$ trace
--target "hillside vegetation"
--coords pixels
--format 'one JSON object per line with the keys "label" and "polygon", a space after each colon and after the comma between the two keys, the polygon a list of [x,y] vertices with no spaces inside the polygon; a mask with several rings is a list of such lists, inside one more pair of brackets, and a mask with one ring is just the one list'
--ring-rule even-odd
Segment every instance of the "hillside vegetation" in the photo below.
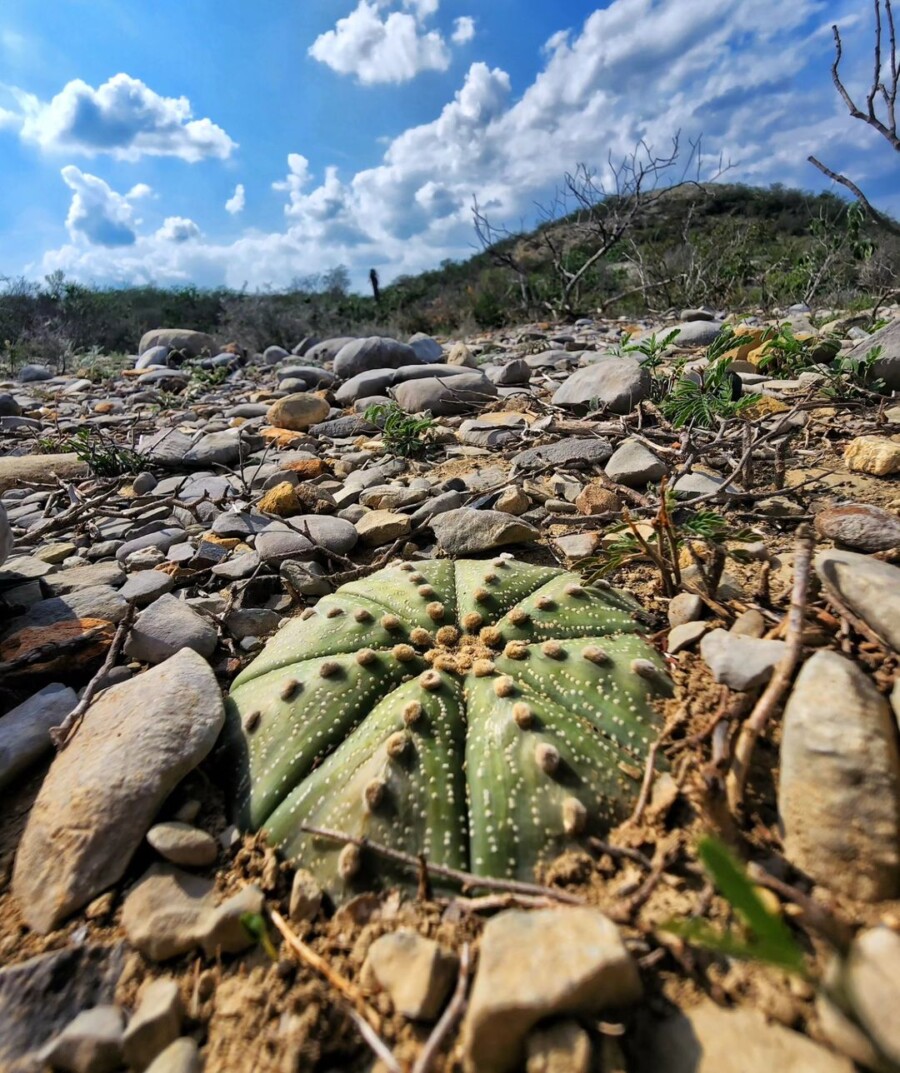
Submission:
{"label": "hillside vegetation", "polygon": [[341,265],[322,276],[304,278],[283,292],[143,286],[127,288],[86,287],[55,272],[41,284],[6,277],[0,286],[0,348],[5,366],[38,358],[64,366],[68,360],[92,350],[107,353],[132,351],[144,331],[165,325],[186,325],[254,349],[273,343],[290,347],[304,336],[342,333],[445,334],[497,327],[531,318],[662,311],[702,303],[720,307],[770,309],[800,301],[846,308],[867,308],[893,293],[900,276],[900,240],[869,225],[856,207],[830,194],[813,195],[775,185],[766,189],[734,184],[687,185],[663,195],[634,215],[625,234],[584,272],[563,301],[561,282],[575,275],[596,252],[596,215],[617,212],[615,198],[548,221],[534,231],[511,234],[493,220],[487,237],[501,236],[464,261],[444,261],[438,268],[413,276],[403,276],[383,288],[377,305],[372,296],[350,293],[347,272]]}

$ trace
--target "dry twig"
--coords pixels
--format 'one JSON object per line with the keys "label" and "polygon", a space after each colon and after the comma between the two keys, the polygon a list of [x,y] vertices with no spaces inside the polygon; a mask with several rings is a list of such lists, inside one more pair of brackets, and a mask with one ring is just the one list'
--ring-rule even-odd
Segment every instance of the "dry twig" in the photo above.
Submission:
{"label": "dry twig", "polygon": [[732,764],[726,779],[727,800],[731,812],[737,815],[742,807],[744,790],[756,742],[780,702],[790,683],[801,655],[811,560],[814,547],[814,539],[810,526],[802,525],[797,528],[794,567],[794,581],[787,623],[786,653],[775,669],[773,675],[750,715],[743,724],[735,745]]}
{"label": "dry twig", "polygon": [[431,1033],[423,1049],[413,1066],[412,1073],[428,1073],[446,1037],[460,1018],[465,1009],[470,966],[470,946],[466,942],[460,950],[459,972],[455,989],[450,1002]]}
{"label": "dry twig", "polygon": [[[582,899],[563,891],[537,884],[480,876],[461,870],[431,863],[426,864],[429,875],[447,879],[459,884],[465,890],[479,888],[549,898],[566,904],[583,905]],[[361,849],[367,849],[390,860],[396,861],[420,876],[423,865],[423,858],[375,842],[330,829],[303,824],[298,827],[303,832],[337,842],[355,845]]]}
{"label": "dry twig", "polygon": [[50,738],[59,751],[65,748],[76,733],[97,692],[115,663],[126,641],[134,620],[135,612],[135,603],[129,603],[126,613],[119,624],[109,649],[102,665],[85,688],[81,698],[75,708],[68,714],[60,725],[50,728]]}
{"label": "dry twig", "polygon": [[321,975],[342,997],[368,1026],[376,1032],[381,1032],[381,1018],[365,999],[358,986],[334,970],[327,961],[297,936],[277,910],[269,909],[272,922],[290,948],[302,961]]}

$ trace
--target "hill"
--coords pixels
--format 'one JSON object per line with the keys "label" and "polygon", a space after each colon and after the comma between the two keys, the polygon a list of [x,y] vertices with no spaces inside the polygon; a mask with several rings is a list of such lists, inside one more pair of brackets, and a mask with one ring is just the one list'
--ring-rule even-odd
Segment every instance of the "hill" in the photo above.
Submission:
{"label": "hill", "polygon": [[[253,293],[192,287],[89,288],[55,273],[42,284],[7,278],[0,294],[0,339],[5,365],[34,359],[61,362],[97,347],[106,353],[131,351],[145,330],[171,324],[188,325],[257,349],[273,342],[289,347],[306,335],[383,333],[406,335],[418,331],[447,335],[548,316],[571,318],[599,312],[609,315],[659,311],[704,303],[719,307],[771,309],[798,301],[863,309],[896,287],[900,270],[900,240],[879,234],[852,205],[831,194],[814,195],[776,185],[768,188],[723,184],[691,184],[666,191],[635,207],[613,197],[580,204],[577,212],[551,216],[533,232],[509,233],[500,222],[481,219],[472,243],[480,236],[483,248],[464,261],[445,261],[434,270],[399,278],[383,288],[380,301],[348,291],[346,271],[339,267],[321,277],[311,277],[282,293]],[[598,255],[599,247],[625,216],[627,225],[610,248]]]}

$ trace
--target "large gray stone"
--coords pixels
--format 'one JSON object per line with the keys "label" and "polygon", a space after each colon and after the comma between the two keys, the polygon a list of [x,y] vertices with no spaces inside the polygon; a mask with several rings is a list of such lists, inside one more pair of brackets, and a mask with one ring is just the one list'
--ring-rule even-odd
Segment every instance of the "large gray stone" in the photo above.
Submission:
{"label": "large gray stone", "polygon": [[815,516],[815,527],[818,535],[863,552],[887,551],[900,546],[900,520],[895,513],[870,504],[860,503],[844,503],[831,507],[826,507]]}
{"label": "large gray stone", "polygon": [[76,590],[69,594],[40,601],[32,605],[25,614],[11,620],[3,634],[7,634],[27,628],[48,626],[60,622],[86,618],[103,620],[117,624],[127,613],[127,602],[117,591],[108,586],[100,585]]}
{"label": "large gray stone", "polygon": [[137,451],[143,456],[160,465],[171,468],[176,468],[182,465],[186,454],[193,445],[193,437],[174,428],[165,428],[149,436],[141,436],[138,442]]}
{"label": "large gray stone", "polygon": [[539,538],[540,532],[536,527],[504,512],[463,507],[436,515],[431,520],[431,525],[436,537],[439,548],[448,555],[457,556],[482,552],[512,544],[532,542]]}
{"label": "large gray stone", "polygon": [[387,991],[396,1010],[405,1017],[415,1020],[436,1020],[456,979],[458,962],[457,957],[438,943],[406,927],[380,937],[369,947],[363,969],[363,976],[371,975],[380,987]]}
{"label": "large gray stone", "polygon": [[323,364],[327,362],[333,362],[340,350],[349,343],[355,341],[355,337],[334,337],[316,343],[309,348],[303,356],[312,364]]}
{"label": "large gray stone", "polygon": [[149,982],[140,993],[138,1005],[125,1031],[123,1042],[123,1055],[131,1070],[144,1070],[167,1047],[178,1038],[181,1027],[182,1009],[178,984],[173,977],[163,977]]}
{"label": "large gray stone", "polygon": [[698,1005],[661,1021],[639,1026],[628,1046],[634,1061],[627,1066],[632,1073],[776,1073],[854,1073],[853,1063],[798,1033],[766,1020],[761,1012],[749,1008],[723,1009],[707,999]]}
{"label": "large gray stone", "polygon": [[461,374],[405,381],[393,388],[393,394],[398,406],[407,413],[431,412],[434,416],[447,416],[466,412],[489,401],[498,395],[497,387],[479,372],[465,371]]}
{"label": "large gray stone", "polygon": [[42,1047],[65,1028],[82,1010],[111,1003],[125,961],[126,944],[112,945],[71,945],[0,969],[0,1068],[6,1073],[33,1073],[44,1067],[37,1056]]}
{"label": "large gray stone", "polygon": [[609,440],[598,438],[567,438],[556,443],[528,449],[515,455],[512,460],[514,467],[520,470],[537,469],[551,464],[578,468],[595,466],[607,462],[614,451]]}
{"label": "large gray stone", "polygon": [[27,925],[44,934],[54,929],[59,923],[121,877],[163,802],[177,785],[210,752],[224,723],[224,705],[216,677],[201,656],[185,649],[160,666],[103,692],[89,709],[75,737],[54,759],[30,814],[15,860],[12,889]]}
{"label": "large gray stone", "polygon": [[896,651],[900,653],[900,568],[862,554],[839,550],[821,552],[814,560],[815,570],[827,593],[832,592],[855,614]]}
{"label": "large gray stone", "polygon": [[192,1037],[181,1037],[172,1043],[158,1055],[151,1065],[147,1067],[146,1073],[201,1073],[202,1066],[197,1043]]}
{"label": "large gray stone", "polygon": [[149,348],[137,357],[134,367],[137,369],[146,369],[156,366],[167,367],[170,350],[168,346],[162,345],[158,345]]}
{"label": "large gray stone", "polygon": [[52,747],[49,731],[53,727],[59,725],[79,701],[74,690],[60,683],[51,683],[10,711],[0,719],[0,791]]}
{"label": "large gray stone", "polygon": [[759,639],[728,632],[717,628],[704,636],[700,647],[702,657],[710,668],[716,681],[738,691],[746,691],[756,689],[766,684],[770,678],[776,665],[784,658],[787,646],[784,641]]}
{"label": "large gray stone", "polygon": [[146,332],[141,338],[137,352],[142,355],[152,347],[163,346],[173,350],[180,350],[192,357],[199,357],[205,353],[211,355],[217,352],[212,337],[205,333],[187,329],[161,328]]}
{"label": "large gray stone", "polygon": [[717,339],[724,326],[723,321],[713,320],[688,320],[665,329],[656,335],[662,336],[673,330],[678,330],[678,334],[673,340],[674,345],[683,347],[708,346]]}
{"label": "large gray stone", "polygon": [[40,1056],[46,1066],[69,1073],[111,1073],[122,1066],[122,1042],[125,1022],[123,1011],[109,1003],[80,1012],[64,1030],[44,1047]]}
{"label": "large gray stone", "polygon": [[426,364],[422,365],[402,366],[396,369],[375,369],[360,373],[346,381],[335,393],[336,400],[343,406],[371,396],[381,396],[386,394],[388,388],[409,380],[426,379],[437,377],[446,378],[463,374],[471,374],[471,370],[463,367],[441,364]]}
{"label": "large gray stone", "polygon": [[566,908],[532,911],[508,910],[488,921],[482,934],[478,969],[462,1030],[465,1067],[471,1073],[504,1073],[522,1066],[526,1033],[540,1020],[566,1013],[596,1013],[607,1007],[620,1007],[633,1003],[642,995],[638,970],[614,923],[594,908]]}
{"label": "large gray stone", "polygon": [[651,482],[657,482],[668,473],[666,464],[648,448],[638,441],[629,439],[623,442],[616,450],[607,464],[605,472],[610,479],[627,486],[639,488]]}
{"label": "large gray stone", "polygon": [[409,338],[408,343],[416,353],[419,360],[428,363],[439,363],[443,361],[443,349],[437,341],[425,333],[417,333]]}
{"label": "large gray stone", "polygon": [[820,650],[803,666],[784,711],[778,807],[784,828],[786,854],[791,862],[817,881],[851,897],[868,901],[896,897],[900,891],[900,751],[896,738],[896,725],[888,703],[858,666],[835,652]]}
{"label": "large gray stone", "polygon": [[31,383],[49,380],[54,376],[50,369],[44,366],[35,364],[26,364],[19,369],[18,377],[21,383]]}
{"label": "large gray stone", "polygon": [[641,401],[648,396],[651,382],[649,372],[631,357],[603,356],[593,363],[577,370],[566,379],[553,396],[553,404],[558,406],[582,408],[590,405],[605,408],[615,414],[627,414]]}
{"label": "large gray stone", "polygon": [[263,360],[265,364],[275,366],[290,356],[289,352],[281,346],[275,345],[270,345],[263,351]]}
{"label": "large gray stone", "polygon": [[125,653],[135,659],[160,664],[182,650],[189,649],[208,659],[215,650],[218,638],[217,631],[205,618],[183,601],[168,593],[161,596],[141,612],[132,628],[125,646]]}
{"label": "large gray stone", "polygon": [[340,555],[346,554],[354,548],[357,542],[358,536],[354,525],[345,519],[324,515],[299,515],[287,520],[287,524],[318,547]]}
{"label": "large gray stone", "polygon": [[899,317],[859,342],[848,351],[846,356],[853,359],[862,359],[875,347],[881,347],[881,353],[872,370],[872,375],[884,381],[886,387],[891,391],[900,391],[900,319]]}
{"label": "large gray stone", "polygon": [[361,372],[374,369],[397,368],[404,365],[416,364],[421,361],[412,346],[387,337],[372,336],[348,342],[334,357],[334,372],[340,378],[347,379]]}
{"label": "large gray stone", "polygon": [[247,453],[246,436],[241,429],[235,428],[205,434],[183,455],[183,460],[186,465],[208,468],[219,466],[232,466],[240,460],[242,450]]}

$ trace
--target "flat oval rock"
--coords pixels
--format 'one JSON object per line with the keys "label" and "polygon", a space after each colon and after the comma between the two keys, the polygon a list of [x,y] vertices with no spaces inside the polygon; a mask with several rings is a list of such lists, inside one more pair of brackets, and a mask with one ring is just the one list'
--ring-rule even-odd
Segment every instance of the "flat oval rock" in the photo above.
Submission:
{"label": "flat oval rock", "polygon": [[103,693],[88,711],[78,732],[52,763],[31,812],[16,857],[11,888],[27,925],[44,934],[121,878],[159,808],[178,783],[211,751],[224,721],[224,707],[216,677],[203,658],[186,648],[159,666]]}
{"label": "flat oval rock", "polygon": [[896,514],[873,505],[858,503],[848,503],[824,509],[815,518],[815,530],[821,536],[861,552],[873,552],[886,551],[900,546],[900,519]]}

